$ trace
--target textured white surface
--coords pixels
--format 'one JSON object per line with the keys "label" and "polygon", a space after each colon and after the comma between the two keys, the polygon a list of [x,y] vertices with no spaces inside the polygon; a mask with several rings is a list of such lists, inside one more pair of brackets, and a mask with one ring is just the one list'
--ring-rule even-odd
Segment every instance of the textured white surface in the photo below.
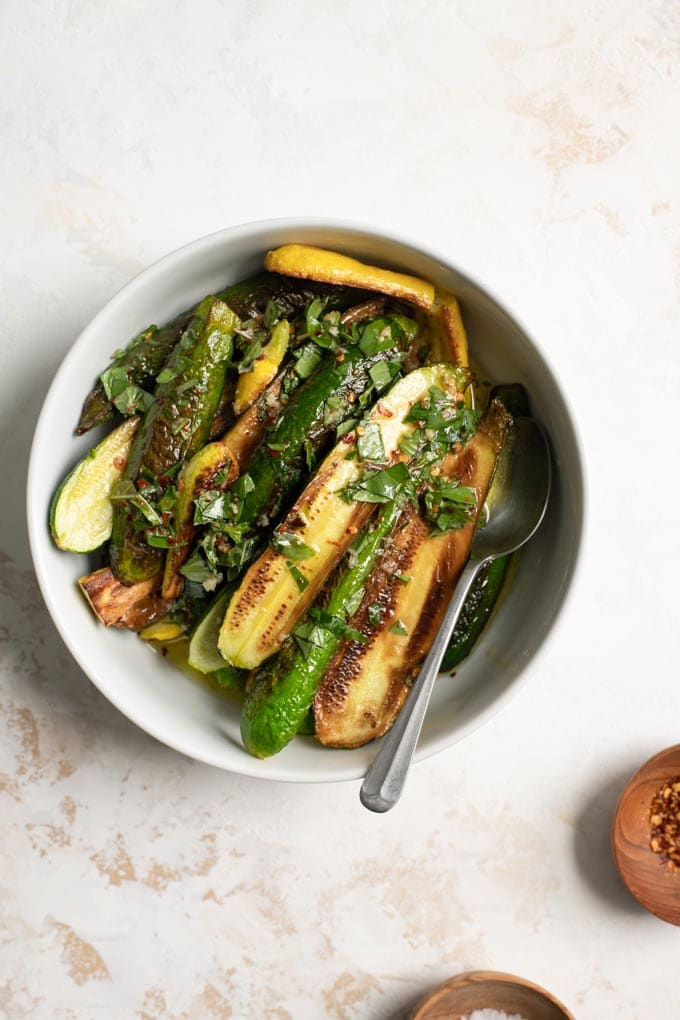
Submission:
{"label": "textured white surface", "polygon": [[[620,884],[608,853],[608,826],[621,785],[641,761],[679,739],[677,569],[680,547],[674,503],[680,278],[679,7],[673,2],[389,3],[55,2],[7,2],[3,9],[1,426],[3,478],[1,666],[0,1015],[15,1018],[333,1018],[396,1018],[432,984],[463,969],[490,967],[522,974],[550,989],[582,1019],[677,1020],[677,931],[641,911]],[[460,745],[417,767],[402,803],[389,816],[370,816],[358,804],[358,784],[288,787],[235,777],[183,759],[134,728],[96,692],[65,652],[36,591],[25,535],[23,499],[27,454],[36,414],[57,364],[92,314],[142,267],[187,240],[232,223],[286,214],[343,216],[404,232],[451,254],[516,310],[561,373],[587,441],[590,488],[588,536],[574,595],[533,680],[501,715]]]}

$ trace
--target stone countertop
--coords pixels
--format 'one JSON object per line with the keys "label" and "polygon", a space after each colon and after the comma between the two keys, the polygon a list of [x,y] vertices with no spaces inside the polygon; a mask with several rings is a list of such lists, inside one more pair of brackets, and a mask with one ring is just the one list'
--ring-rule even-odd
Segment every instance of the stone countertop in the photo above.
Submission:
{"label": "stone countertop", "polygon": [[[157,3],[7,0],[0,46],[4,68],[0,399],[3,476],[0,678],[0,933],[0,1016],[16,1020],[266,1018],[395,1020],[434,983],[468,968],[512,971],[546,986],[582,1019],[678,1020],[678,931],[643,912],[618,881],[609,852],[609,825],[622,784],[644,759],[680,739],[678,679],[676,414],[679,379],[680,217],[679,198],[680,7],[672,2],[426,3],[345,3],[179,0]],[[587,450],[588,520],[581,565],[570,601],[529,682],[502,713],[461,743],[416,768],[402,803],[387,816],[372,816],[358,805],[358,784],[287,786],[233,776],[187,760],[139,731],[104,700],[70,658],[43,607],[31,566],[23,517],[26,466],[34,422],[54,371],[80,330],[113,293],[158,257],[189,240],[233,223],[284,215],[344,217],[404,234],[442,251],[488,285],[540,341],[568,391]]]}

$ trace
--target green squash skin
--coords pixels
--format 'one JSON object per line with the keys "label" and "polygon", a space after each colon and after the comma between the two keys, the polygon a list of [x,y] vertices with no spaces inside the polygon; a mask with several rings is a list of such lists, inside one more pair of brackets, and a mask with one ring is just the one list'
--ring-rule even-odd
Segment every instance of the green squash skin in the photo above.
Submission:
{"label": "green squash skin", "polygon": [[[266,661],[249,677],[241,717],[241,734],[246,749],[257,757],[263,758],[278,753],[302,728],[308,730],[309,711],[320,681],[342,638],[323,628],[317,628],[315,642],[305,656],[292,637],[287,640],[279,653]],[[361,591],[381,553],[383,542],[396,526],[401,514],[401,506],[395,501],[385,505],[380,515],[369,523],[356,547],[356,562],[343,575],[335,587],[326,606],[327,612],[346,620],[348,607]]]}
{"label": "green squash skin", "polygon": [[[371,386],[370,370],[376,364],[394,357],[396,350],[381,351],[367,357],[355,344],[345,352],[344,358],[339,364],[333,354],[327,355],[313,376],[295,391],[278,422],[271,428],[251,461],[248,472],[254,484],[253,490],[244,498],[240,521],[251,522],[254,527],[264,513],[271,518],[277,515],[306,472],[313,469],[333,438],[338,425],[356,415],[360,396]],[[330,396],[338,399],[340,404],[332,419],[328,420],[327,401]],[[269,444],[285,447],[282,451],[272,451]],[[409,332],[403,342],[405,350],[412,337]]]}
{"label": "green squash skin", "polygon": [[467,657],[481,634],[500,596],[507,574],[511,558],[506,556],[498,558],[483,568],[476,579],[466,600],[443,659],[441,667],[441,671],[450,671],[459,665],[461,661]]}
{"label": "green squash skin", "polygon": [[[91,521],[92,501],[98,491],[89,489],[90,505],[82,508],[84,516],[79,522],[76,534],[65,534],[59,530],[58,519],[60,505],[62,500],[69,500],[72,485],[82,473],[103,461],[110,463],[115,457],[127,460],[134,437],[130,420],[122,423],[106,436],[75,465],[63,480],[55,492],[50,505],[49,514],[49,529],[55,545],[63,550],[78,553],[88,553],[97,550],[110,537],[110,533],[93,534]],[[103,491],[98,498],[105,497],[108,493]]]}
{"label": "green squash skin", "polygon": [[[277,304],[283,317],[290,317],[300,313],[315,296],[325,298],[327,310],[341,310],[374,296],[368,292],[290,278],[274,273],[265,272],[251,279],[226,288],[215,296],[227,303],[239,318],[243,320],[262,314],[268,302],[273,301]],[[180,313],[176,318],[159,329],[148,328],[148,336],[136,337],[107,368],[126,368],[128,382],[149,389],[198,309],[199,305]],[[111,419],[114,414],[114,408],[99,380],[85,400],[76,430],[76,434],[82,434],[90,429]]]}
{"label": "green squash skin", "polygon": [[[175,346],[166,366],[178,372],[170,381],[158,385],[153,402],[145,416],[133,446],[124,477],[135,482],[143,469],[155,478],[160,478],[175,465],[189,457],[207,442],[213,417],[223,389],[233,345],[233,333],[238,321],[228,306],[211,298],[206,298]],[[130,511],[125,503],[115,503],[110,549],[111,567],[116,577],[126,585],[149,579],[162,569],[164,550],[150,547],[145,541],[143,532],[137,532],[132,524]],[[184,389],[185,384],[195,379],[197,385]],[[184,421],[187,427],[177,428]]]}
{"label": "green squash skin", "polygon": [[[441,669],[447,671],[453,670],[468,656],[487,623],[500,596],[505,582],[512,557],[500,557],[483,568],[475,581],[467,598],[443,659]],[[489,399],[499,399],[513,417],[530,415],[530,407],[527,392],[520,383],[496,385],[491,391]]]}

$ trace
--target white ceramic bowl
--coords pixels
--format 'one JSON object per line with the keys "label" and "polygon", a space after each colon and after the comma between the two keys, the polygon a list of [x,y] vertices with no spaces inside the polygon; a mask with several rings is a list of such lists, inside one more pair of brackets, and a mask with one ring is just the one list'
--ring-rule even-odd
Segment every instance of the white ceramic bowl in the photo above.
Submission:
{"label": "white ceramic bowl", "polygon": [[534,413],[549,432],[554,452],[554,487],[546,521],[521,557],[506,597],[470,656],[452,676],[441,676],[426,720],[416,758],[423,759],[461,739],[499,709],[531,671],[527,669],[554,624],[572,580],[581,538],[583,510],[583,470],[575,429],[560,386],[542,354],[520,326],[485,289],[440,257],[392,236],[359,227],[297,220],[276,220],[229,228],[188,244],[154,264],[121,290],[100,312],[78,338],[54,378],[37,423],[30,460],[27,503],[30,540],[36,573],[49,611],[72,654],[95,685],[126,716],[157,739],[191,757],[236,773],[277,780],[314,782],[344,780],[361,776],[376,753],[375,745],[349,751],[324,749],[311,738],[296,738],[280,755],[262,762],[246,754],[240,743],[238,705],[215,695],[160,658],[132,634],[101,627],[77,590],[76,579],[91,568],[87,558],[58,551],[51,542],[47,525],[48,504],[59,481],[102,433],[75,438],[73,432],[80,404],[110,354],[150,322],[163,323],[210,292],[259,271],[265,250],[296,240],[343,251],[368,261],[405,270],[449,289],[459,297],[473,355],[494,382],[522,382],[529,391]]}

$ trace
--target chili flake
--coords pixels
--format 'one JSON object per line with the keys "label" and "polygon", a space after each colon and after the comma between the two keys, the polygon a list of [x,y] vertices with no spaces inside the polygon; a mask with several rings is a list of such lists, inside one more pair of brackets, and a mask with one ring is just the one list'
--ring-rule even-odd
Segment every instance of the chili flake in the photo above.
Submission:
{"label": "chili flake", "polygon": [[680,775],[664,782],[653,799],[650,812],[650,823],[651,827],[650,844],[652,851],[658,854],[671,870],[680,872]]}

